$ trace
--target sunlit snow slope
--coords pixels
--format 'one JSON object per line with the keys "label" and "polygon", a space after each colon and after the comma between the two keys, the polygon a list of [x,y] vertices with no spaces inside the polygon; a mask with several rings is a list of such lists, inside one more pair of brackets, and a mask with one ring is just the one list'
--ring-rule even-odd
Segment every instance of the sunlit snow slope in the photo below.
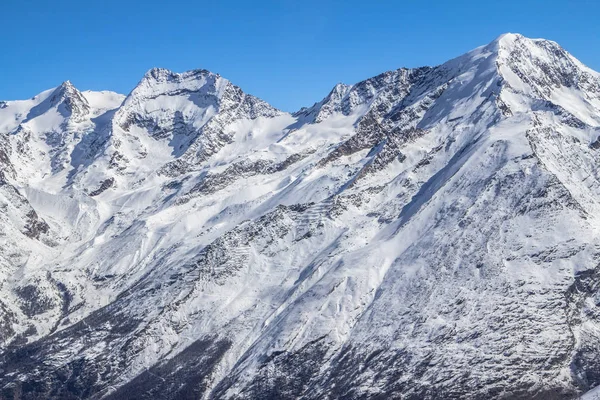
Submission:
{"label": "sunlit snow slope", "polygon": [[178,74],[162,69],[151,69],[127,97],[110,92],[80,92],[68,81],[27,101],[0,101],[0,399],[94,398],[130,399],[327,399],[398,398],[407,399],[574,398],[600,384],[600,74],[588,69],[554,42],[509,34],[438,67],[393,70],[351,86],[339,84],[321,101],[292,115],[278,110],[205,69]]}

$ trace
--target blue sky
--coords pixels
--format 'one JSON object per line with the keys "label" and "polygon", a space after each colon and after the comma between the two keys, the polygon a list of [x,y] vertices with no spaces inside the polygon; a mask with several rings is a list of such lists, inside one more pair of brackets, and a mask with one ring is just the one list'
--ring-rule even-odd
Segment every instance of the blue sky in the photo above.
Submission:
{"label": "blue sky", "polygon": [[0,99],[26,98],[69,79],[81,90],[113,90],[127,94],[151,67],[163,67],[178,71],[203,68],[219,73],[247,91],[284,110],[292,111],[322,99],[337,82],[354,83],[390,69],[438,64],[488,42],[505,32],[518,32],[530,37],[542,37],[555,40],[590,67],[600,71],[600,29],[597,19],[600,14],[600,2],[596,0],[507,0],[401,1],[329,0],[281,1],[98,0],[2,0],[0,7]]}

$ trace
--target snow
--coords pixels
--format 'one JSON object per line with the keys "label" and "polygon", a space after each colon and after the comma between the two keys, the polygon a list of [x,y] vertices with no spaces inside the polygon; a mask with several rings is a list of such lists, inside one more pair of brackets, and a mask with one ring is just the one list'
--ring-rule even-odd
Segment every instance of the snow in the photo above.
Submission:
{"label": "snow", "polygon": [[[435,68],[393,70],[354,85],[338,84],[324,100],[294,114],[284,113],[245,93],[224,78],[203,69],[180,74],[162,69],[151,69],[127,97],[111,92],[79,92],[70,82],[25,101],[8,102],[0,111],[0,151],[7,149],[7,184],[0,187],[1,306],[11,310],[13,331],[3,345],[25,332],[28,343],[66,335],[49,350],[43,363],[53,369],[81,359],[117,366],[105,383],[116,389],[162,360],[175,357],[201,338],[227,339],[231,345],[214,368],[204,396],[236,397],[257,383],[265,367],[277,375],[277,357],[293,357],[317,342],[324,346],[318,374],[310,377],[316,396],[323,397],[338,377],[334,360],[355,350],[357,363],[372,360],[353,377],[358,395],[383,394],[399,380],[391,372],[402,371],[407,395],[422,396],[424,388],[483,396],[496,389],[544,387],[578,391],[567,368],[587,337],[597,338],[600,326],[583,308],[596,304],[582,292],[569,301],[570,288],[597,265],[600,176],[592,143],[598,136],[600,95],[572,77],[584,74],[600,82],[599,77],[551,42],[509,34]],[[24,235],[33,211],[50,227],[36,237]],[[140,323],[117,338],[109,332],[120,326],[120,318]],[[34,285],[40,293],[28,299],[22,289]],[[453,378],[466,369],[472,374],[461,382]],[[95,322],[107,309],[111,316],[108,322]],[[391,369],[391,357],[401,360]]]}
{"label": "snow", "polygon": [[580,400],[596,400],[600,399],[600,387],[597,387],[587,392],[583,395],[581,396]]}
{"label": "snow", "polygon": [[95,111],[98,115],[107,111],[117,109],[124,102],[125,96],[121,94],[109,91],[101,91],[97,92],[93,91],[83,91],[82,93],[90,105]]}

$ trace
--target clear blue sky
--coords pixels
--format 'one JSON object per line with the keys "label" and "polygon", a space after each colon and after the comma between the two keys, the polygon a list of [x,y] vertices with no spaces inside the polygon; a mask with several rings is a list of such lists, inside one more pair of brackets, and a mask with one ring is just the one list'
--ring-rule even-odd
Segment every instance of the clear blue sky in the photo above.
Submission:
{"label": "clear blue sky", "polygon": [[336,82],[354,83],[389,69],[438,64],[488,42],[506,31],[555,40],[590,67],[600,71],[600,0],[449,0],[445,1],[359,0],[250,1],[152,0],[1,0],[0,8],[0,100],[27,98],[69,79],[81,90],[113,90],[127,94],[151,67],[163,67],[177,71],[204,68],[219,73],[248,92],[264,99],[279,108],[292,111],[322,99]]}

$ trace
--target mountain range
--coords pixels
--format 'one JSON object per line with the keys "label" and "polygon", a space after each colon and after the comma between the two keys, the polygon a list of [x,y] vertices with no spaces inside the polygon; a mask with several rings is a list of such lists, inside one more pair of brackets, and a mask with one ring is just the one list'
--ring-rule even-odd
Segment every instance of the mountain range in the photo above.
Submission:
{"label": "mountain range", "polygon": [[69,81],[25,101],[0,101],[0,399],[575,399],[600,384],[600,76],[554,42],[507,33],[488,44],[436,67],[392,70],[353,85],[337,84],[324,99],[295,113],[282,112],[218,75],[203,69],[180,73],[151,69],[127,97],[113,92],[80,91]]}

